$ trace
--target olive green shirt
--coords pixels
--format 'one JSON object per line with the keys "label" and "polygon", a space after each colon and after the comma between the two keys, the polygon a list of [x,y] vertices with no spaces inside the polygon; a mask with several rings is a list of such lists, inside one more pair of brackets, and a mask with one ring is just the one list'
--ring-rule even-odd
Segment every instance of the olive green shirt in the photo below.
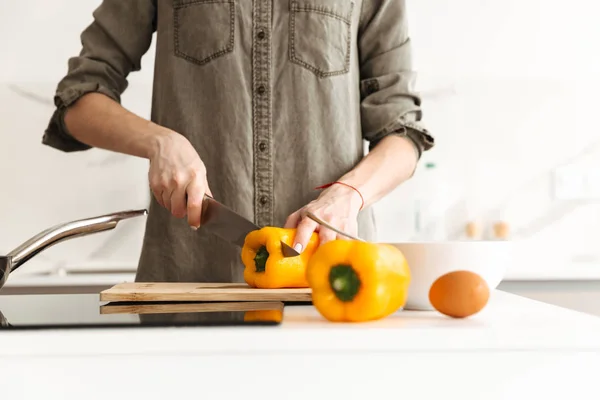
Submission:
{"label": "olive green shirt", "polygon": [[[69,60],[67,74],[58,85],[55,98],[56,110],[44,135],[43,143],[63,151],[82,151],[90,148],[73,138],[66,129],[63,120],[65,109],[86,93],[99,92],[117,101],[126,89],[128,74],[138,70],[156,31],[156,56],[151,119],[156,123],[180,133],[190,140],[207,168],[209,185],[215,197],[260,226],[282,226],[289,214],[313,200],[318,194],[315,187],[337,179],[355,167],[364,155],[363,144],[366,139],[372,149],[385,136],[392,134],[410,137],[420,154],[433,146],[433,139],[421,125],[420,99],[413,91],[414,73],[411,69],[411,54],[404,0],[104,0],[94,13],[94,20],[82,34],[82,52]],[[173,217],[153,199],[150,205],[142,251],[136,280],[143,281],[242,281],[243,272],[238,248],[202,230],[193,232],[185,220]],[[376,238],[373,211],[368,207],[359,214],[359,235],[368,240]]]}

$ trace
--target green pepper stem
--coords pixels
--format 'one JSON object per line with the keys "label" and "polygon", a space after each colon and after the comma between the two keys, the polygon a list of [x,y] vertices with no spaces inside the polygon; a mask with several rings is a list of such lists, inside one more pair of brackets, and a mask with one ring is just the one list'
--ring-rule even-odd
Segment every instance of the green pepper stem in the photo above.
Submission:
{"label": "green pepper stem", "polygon": [[329,275],[329,280],[331,288],[338,299],[344,302],[348,302],[352,301],[359,291],[361,283],[357,273],[350,265],[338,265],[331,268]]}
{"label": "green pepper stem", "polygon": [[266,246],[261,246],[257,252],[255,258],[254,256],[255,268],[256,272],[265,272],[266,268],[266,263],[269,256],[269,254],[266,248]]}

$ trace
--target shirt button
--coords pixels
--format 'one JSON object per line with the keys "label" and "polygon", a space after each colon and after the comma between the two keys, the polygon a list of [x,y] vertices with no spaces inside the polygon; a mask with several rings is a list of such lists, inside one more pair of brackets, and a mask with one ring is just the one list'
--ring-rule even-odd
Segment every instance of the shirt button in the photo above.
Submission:
{"label": "shirt button", "polygon": [[267,144],[265,142],[261,142],[259,145],[259,150],[262,152],[266,151],[267,148]]}
{"label": "shirt button", "polygon": [[265,205],[268,203],[268,199],[267,196],[261,196],[259,200],[260,204],[264,206]]}
{"label": "shirt button", "polygon": [[265,94],[266,90],[266,87],[264,85],[260,85],[257,89],[258,94],[261,95]]}
{"label": "shirt button", "polygon": [[264,30],[260,30],[257,35],[257,37],[259,40],[263,40],[266,36],[266,34]]}

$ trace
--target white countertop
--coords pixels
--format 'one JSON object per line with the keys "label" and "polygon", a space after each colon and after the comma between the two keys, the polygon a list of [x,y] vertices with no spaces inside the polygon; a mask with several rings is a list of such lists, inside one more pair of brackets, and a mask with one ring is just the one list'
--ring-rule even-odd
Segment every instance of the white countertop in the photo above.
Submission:
{"label": "white countertop", "polygon": [[132,398],[156,399],[196,397],[220,399],[349,399],[386,398],[488,400],[574,399],[598,400],[597,372],[600,367],[600,318],[496,291],[486,309],[472,318],[461,320],[450,319],[435,312],[400,312],[376,323],[338,324],[325,322],[313,307],[297,306],[286,307],[283,325],[269,327],[104,329],[94,330],[0,331],[0,387],[7,398],[91,399]]}
{"label": "white countertop", "polygon": [[463,351],[486,350],[600,350],[600,318],[527,299],[496,290],[485,310],[467,319],[452,319],[435,312],[402,311],[382,320],[368,323],[344,324],[326,322],[312,306],[286,306],[283,325],[272,327],[222,327],[119,329],[32,331],[0,332],[0,340],[11,346],[0,346],[0,357],[10,355],[127,355],[227,353],[258,353],[278,351],[291,352],[318,351]]}

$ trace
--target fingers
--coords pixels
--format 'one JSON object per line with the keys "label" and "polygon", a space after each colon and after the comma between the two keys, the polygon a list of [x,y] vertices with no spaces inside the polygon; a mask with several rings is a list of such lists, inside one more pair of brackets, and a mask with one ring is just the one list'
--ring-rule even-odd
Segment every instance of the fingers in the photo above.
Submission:
{"label": "fingers", "polygon": [[209,187],[207,180],[205,180],[204,185],[205,189],[205,193],[210,196],[213,197],[214,197]]}
{"label": "fingers", "polygon": [[161,192],[152,185],[151,186],[151,190],[158,204],[159,204],[163,207],[164,207],[164,203],[162,197],[162,192]]}
{"label": "fingers", "polygon": [[289,229],[296,228],[300,220],[301,216],[300,210],[297,211],[289,215],[285,223],[284,228]]}
{"label": "fingers", "polygon": [[160,179],[156,175],[151,168],[148,174],[149,184],[150,182],[150,188],[158,204],[165,208],[162,192],[163,193],[164,188]]}
{"label": "fingers", "polygon": [[337,233],[331,230],[324,227],[321,227],[319,231],[320,246],[326,243],[337,239]]}
{"label": "fingers", "polygon": [[169,179],[167,174],[158,175],[154,170],[150,174],[150,184],[152,192],[158,203],[169,211],[175,218],[184,218],[187,214],[189,225],[197,229],[201,223],[201,217],[202,205],[205,192],[212,196],[208,186],[205,173],[176,173]]}
{"label": "fingers", "polygon": [[165,140],[161,140],[156,150],[150,157],[149,180],[152,191],[158,203],[165,208],[174,216],[178,218],[183,218],[189,213],[188,220],[193,227],[198,227],[201,222],[201,210],[205,191],[212,195],[207,183],[206,169],[197,152],[189,140],[178,134],[167,135]]}
{"label": "fingers", "polygon": [[156,200],[161,206],[166,208],[167,210],[171,211],[171,201],[172,195],[176,187],[176,185],[169,184],[169,180],[164,177],[157,174],[151,170],[149,174],[149,178],[150,186],[152,192]]}
{"label": "fingers", "polygon": [[194,180],[187,188],[187,215],[188,223],[192,228],[197,229],[200,227],[203,201],[205,192],[207,188],[204,184],[200,184],[200,180]]}
{"label": "fingers", "polygon": [[177,218],[181,218],[185,217],[186,213],[186,186],[177,186],[173,191],[170,198],[170,210],[173,216]]}
{"label": "fingers", "polygon": [[[343,230],[347,233],[354,236],[358,236],[358,221],[355,219],[350,219]],[[342,240],[346,240],[349,238],[345,236],[338,233],[337,238]]]}
{"label": "fingers", "polygon": [[162,201],[163,205],[167,210],[171,211],[171,199],[172,189],[166,188],[161,193]]}
{"label": "fingers", "polygon": [[294,243],[294,248],[297,252],[301,253],[306,247],[309,241],[311,236],[317,228],[318,224],[309,218],[303,218],[297,226],[297,228]]}

